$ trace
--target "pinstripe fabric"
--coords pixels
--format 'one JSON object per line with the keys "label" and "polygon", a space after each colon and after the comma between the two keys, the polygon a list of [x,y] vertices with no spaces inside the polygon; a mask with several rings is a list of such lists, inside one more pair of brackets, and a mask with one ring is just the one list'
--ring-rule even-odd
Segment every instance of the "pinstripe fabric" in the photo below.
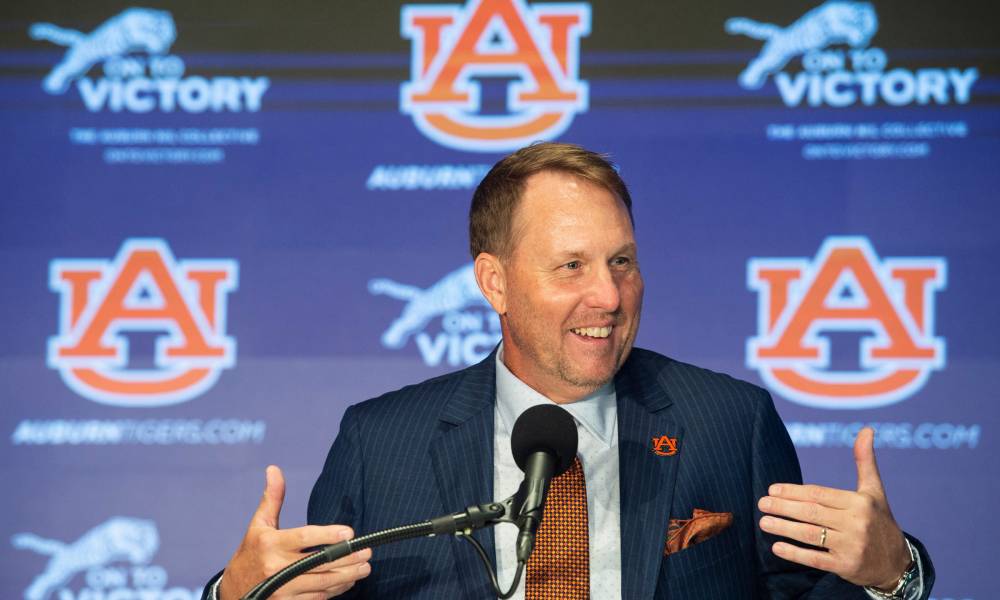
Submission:
{"label": "pinstripe fabric", "polygon": [[[767,393],[752,385],[636,348],[615,380],[618,403],[621,506],[622,598],[704,600],[754,598],[868,598],[862,590],[831,575],[798,567],[774,557],[769,550],[774,538],[759,531],[756,501],[773,481],[800,482],[801,476],[794,449]],[[493,498],[492,449],[495,382],[493,355],[474,367],[393,392],[348,409],[309,502],[309,523],[345,523],[364,533],[463,509]],[[458,539],[430,539],[407,541],[375,550],[372,573],[345,597],[438,599],[493,597],[475,553]],[[669,518],[689,518],[695,508],[734,514],[733,525],[716,537],[664,558],[663,547]],[[677,455],[657,456],[650,450],[653,436],[677,437]],[[917,542],[929,582],[935,579],[929,557]],[[493,532],[483,530],[476,535],[492,553]]]}

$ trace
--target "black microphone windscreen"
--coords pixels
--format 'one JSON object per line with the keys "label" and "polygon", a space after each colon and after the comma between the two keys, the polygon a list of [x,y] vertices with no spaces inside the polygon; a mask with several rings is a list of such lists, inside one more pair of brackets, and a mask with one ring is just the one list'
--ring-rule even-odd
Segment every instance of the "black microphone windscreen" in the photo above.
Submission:
{"label": "black microphone windscreen", "polygon": [[536,405],[523,412],[515,422],[511,435],[511,449],[516,463],[524,472],[529,455],[538,451],[548,451],[556,457],[557,463],[554,476],[560,475],[571,466],[577,454],[578,436],[574,419],[566,410],[556,405]]}

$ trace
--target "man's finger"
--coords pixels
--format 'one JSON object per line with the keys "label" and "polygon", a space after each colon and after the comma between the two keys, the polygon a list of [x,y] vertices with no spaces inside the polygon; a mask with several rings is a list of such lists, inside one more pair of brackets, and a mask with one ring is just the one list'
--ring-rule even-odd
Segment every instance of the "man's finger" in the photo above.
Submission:
{"label": "man's finger", "polygon": [[826,528],[826,536],[823,535],[823,527],[815,525],[791,521],[771,516],[764,516],[760,521],[760,527],[764,531],[810,545],[829,549],[831,545],[837,543],[837,538],[842,535],[837,531]]}
{"label": "man's finger", "polygon": [[266,485],[260,502],[251,520],[253,524],[275,529],[279,528],[280,515],[285,493],[285,484],[282,472],[277,466],[269,465],[265,471]]}
{"label": "man's finger", "polygon": [[308,572],[311,573],[319,573],[331,571],[364,563],[370,560],[372,556],[372,549],[363,549],[341,558],[331,563],[321,565]]}
{"label": "man's finger", "polygon": [[772,546],[772,550],[775,555],[786,560],[825,571],[833,572],[837,566],[834,558],[830,553],[823,551],[806,549],[790,544],[782,542],[777,542]]}
{"label": "man's finger", "polygon": [[781,483],[771,485],[768,491],[770,496],[791,500],[817,503],[831,508],[844,509],[852,506],[853,492],[815,485],[801,485]]}
{"label": "man's finger", "polygon": [[759,501],[758,506],[762,512],[790,518],[802,522],[809,523],[830,528],[838,528],[840,510],[830,508],[811,502],[803,502],[766,496]]}
{"label": "man's finger", "polygon": [[329,564],[329,567],[336,568],[346,567],[363,563],[369,561],[372,556],[372,551],[369,547],[355,552],[350,555],[341,558]]}
{"label": "man's finger", "polygon": [[308,549],[318,546],[338,543],[354,537],[354,531],[347,525],[328,525],[324,526],[308,525],[282,531],[281,535],[286,537],[283,545],[298,550]]}
{"label": "man's finger", "polygon": [[299,576],[281,588],[287,593],[302,594],[339,588],[345,589],[358,580],[367,577],[371,571],[371,565],[367,562],[347,566],[331,571],[326,571],[317,573],[311,572]]}
{"label": "man's finger", "polygon": [[854,457],[856,462],[858,477],[858,486],[856,490],[883,495],[884,489],[877,465],[874,452],[874,430],[866,426],[857,435],[854,446]]}

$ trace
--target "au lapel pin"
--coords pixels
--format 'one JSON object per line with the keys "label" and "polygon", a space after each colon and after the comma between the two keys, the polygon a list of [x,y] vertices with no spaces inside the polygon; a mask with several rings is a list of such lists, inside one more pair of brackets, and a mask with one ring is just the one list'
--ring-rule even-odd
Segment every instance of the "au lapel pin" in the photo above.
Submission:
{"label": "au lapel pin", "polygon": [[676,454],[678,450],[676,437],[672,438],[662,434],[661,436],[652,438],[652,449],[655,454],[661,456],[672,456]]}

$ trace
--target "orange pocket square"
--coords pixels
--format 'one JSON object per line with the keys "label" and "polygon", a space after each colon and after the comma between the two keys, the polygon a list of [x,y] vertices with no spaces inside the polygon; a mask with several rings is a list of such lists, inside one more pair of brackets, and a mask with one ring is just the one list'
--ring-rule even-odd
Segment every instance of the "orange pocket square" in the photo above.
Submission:
{"label": "orange pocket square", "polygon": [[733,517],[731,513],[718,513],[694,508],[692,519],[669,519],[667,537],[664,549],[665,556],[678,552],[718,535],[732,524]]}

